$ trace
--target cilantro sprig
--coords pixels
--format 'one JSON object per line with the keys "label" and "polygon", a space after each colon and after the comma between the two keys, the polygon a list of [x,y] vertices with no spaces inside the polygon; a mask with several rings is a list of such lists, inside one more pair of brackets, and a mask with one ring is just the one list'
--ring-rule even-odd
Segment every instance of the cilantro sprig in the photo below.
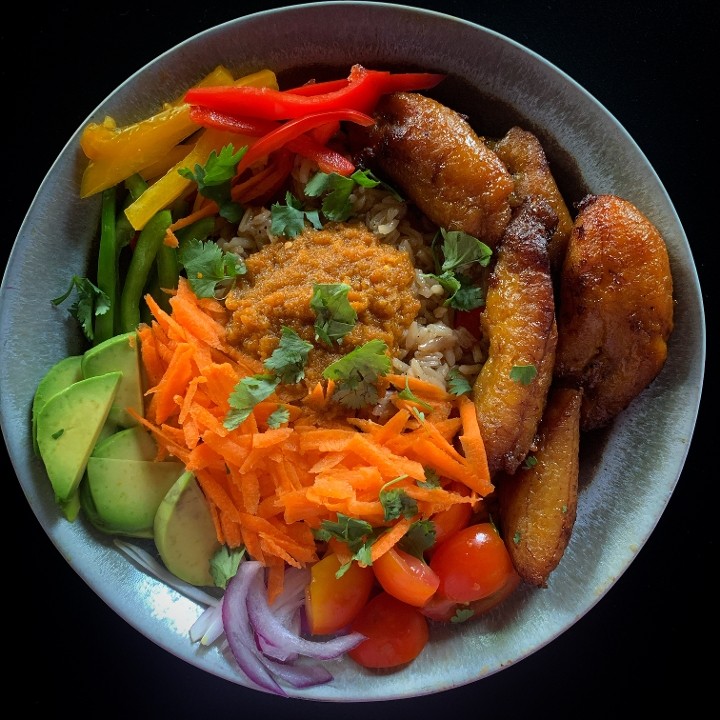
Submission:
{"label": "cilantro sprig", "polygon": [[315,338],[332,347],[334,343],[340,343],[345,336],[352,330],[357,320],[357,313],[348,300],[348,294],[352,287],[343,283],[336,284],[314,284],[310,305],[316,316],[315,325]]}
{"label": "cilantro sprig", "polygon": [[228,280],[234,280],[240,275],[244,275],[247,270],[245,265],[241,258],[232,253],[226,253],[213,241],[204,242],[196,238],[192,238],[182,245],[178,254],[179,263],[184,267],[191,288],[197,297],[214,297],[218,283]]}
{"label": "cilantro sprig", "polygon": [[247,150],[247,146],[242,147],[236,151],[231,143],[222,148],[219,154],[214,150],[212,150],[205,165],[196,164],[194,170],[187,168],[178,169],[180,175],[196,183],[200,194],[216,203],[219,209],[219,214],[230,222],[237,223],[242,218],[243,208],[233,200],[231,194],[231,187],[237,166]]}
{"label": "cilantro sprig", "polygon": [[68,311],[80,324],[84,334],[89,341],[94,340],[94,318],[105,314],[111,310],[110,298],[87,278],[73,275],[67,291],[59,297],[50,301],[56,306],[60,305],[72,294],[73,290],[77,290],[77,298]]}
{"label": "cilantro sprig", "polygon": [[439,266],[436,273],[425,273],[426,277],[432,278],[442,286],[447,295],[444,305],[461,310],[471,310],[484,305],[484,295],[481,287],[477,285],[469,273],[472,265],[487,267],[492,256],[491,248],[475,237],[461,231],[451,231],[441,228],[433,243],[441,236],[443,240],[441,251],[443,259],[436,262]]}
{"label": "cilantro sprig", "polygon": [[328,366],[323,372],[323,377],[336,382],[336,388],[332,396],[334,400],[355,409],[368,405],[374,404],[379,400],[377,385],[377,381],[380,376],[388,373],[392,363],[387,353],[387,346],[382,340],[374,339],[356,348],[338,360]]}

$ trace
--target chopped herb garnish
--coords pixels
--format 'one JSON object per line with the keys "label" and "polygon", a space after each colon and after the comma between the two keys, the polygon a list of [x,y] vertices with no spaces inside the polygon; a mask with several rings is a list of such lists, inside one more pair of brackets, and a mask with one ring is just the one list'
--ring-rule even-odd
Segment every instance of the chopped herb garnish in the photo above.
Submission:
{"label": "chopped herb garnish", "polygon": [[250,414],[255,406],[273,393],[279,383],[279,378],[270,374],[249,376],[242,379],[237,383],[229,399],[230,409],[224,420],[224,427],[230,430],[236,429]]}
{"label": "chopped herb garnish", "polygon": [[285,196],[285,205],[274,203],[271,207],[271,231],[273,235],[293,238],[304,231],[306,219],[316,230],[322,227],[319,217],[318,211],[314,210],[307,211],[303,209],[302,204],[293,194],[288,191]]}
{"label": "chopped herb garnish", "polygon": [[267,423],[270,428],[275,429],[288,422],[290,415],[288,408],[284,406],[280,406],[268,416]]}
{"label": "chopped herb garnish", "polygon": [[516,546],[517,545],[521,542],[521,533],[517,530],[513,536],[513,542]]}
{"label": "chopped herb garnish", "polygon": [[408,518],[414,517],[418,512],[417,502],[407,494],[403,488],[390,488],[390,486],[405,478],[407,476],[402,476],[385,484],[381,489],[379,493],[379,499],[384,511],[384,517],[385,521],[397,519],[401,517]]}
{"label": "chopped herb garnish", "polygon": [[406,377],[406,384],[404,389],[398,393],[398,397],[402,399],[419,405],[429,411],[432,411],[432,405],[422,400],[415,395],[412,391],[409,386],[409,379],[410,378]]}
{"label": "chopped herb garnish", "polygon": [[425,481],[417,481],[418,487],[429,488],[441,487],[440,478],[437,472],[432,468],[424,467],[425,477]]}
{"label": "chopped herb garnish", "polygon": [[450,620],[451,623],[462,623],[473,617],[475,613],[472,609],[465,607],[459,607],[453,616]]}
{"label": "chopped herb garnish", "polygon": [[181,246],[178,257],[181,264],[184,268],[191,288],[197,297],[214,297],[218,283],[228,280],[234,280],[239,275],[246,274],[246,266],[240,257],[232,253],[226,253],[213,241],[204,242],[193,238]]}
{"label": "chopped herb garnish", "polygon": [[444,305],[461,310],[470,310],[484,305],[484,298],[482,290],[466,272],[472,265],[477,264],[484,268],[489,264],[492,254],[491,248],[476,238],[466,233],[459,231],[448,231],[442,227],[439,234],[443,239],[442,251],[443,261],[437,261],[437,270],[435,274],[429,273],[425,276],[433,278],[442,286],[448,296]]}
{"label": "chopped herb garnish", "polygon": [[435,526],[433,522],[427,519],[420,519],[412,524],[403,538],[398,542],[398,546],[406,552],[420,559],[423,559],[423,553],[435,543],[436,533]]}
{"label": "chopped herb garnish", "polygon": [[[372,564],[370,548],[375,535],[373,526],[366,521],[357,519],[338,512],[337,521],[323,520],[319,528],[313,532],[317,540],[325,542],[331,539],[335,539],[346,544],[353,555],[353,559],[366,566]],[[349,569],[350,563],[346,563],[337,570],[336,575],[338,579]]]}
{"label": "chopped herb garnish", "polygon": [[537,375],[537,369],[535,365],[522,365],[512,367],[510,371],[510,377],[513,381],[518,382],[524,385],[530,385]]}
{"label": "chopped herb garnish", "polygon": [[246,552],[246,548],[243,546],[231,549],[224,544],[213,556],[210,561],[210,573],[213,579],[214,585],[225,590],[229,581],[237,572],[240,563]]}
{"label": "chopped herb garnish", "polygon": [[523,469],[530,469],[534,467],[537,463],[537,458],[531,455],[527,455],[523,463]]}
{"label": "chopped herb garnish", "polygon": [[213,149],[205,166],[196,163],[194,171],[184,167],[178,171],[182,176],[197,183],[198,191],[201,195],[215,202],[218,206],[220,215],[230,222],[237,223],[242,218],[243,207],[231,199],[231,191],[232,181],[235,175],[237,165],[247,150],[247,145],[236,151],[231,143],[222,148],[219,154]]}
{"label": "chopped herb garnish", "polygon": [[281,336],[278,346],[264,363],[264,367],[268,370],[275,373],[283,384],[296,384],[305,377],[305,368],[309,353],[312,349],[312,344],[304,340],[291,328],[283,326],[281,330]]}
{"label": "chopped herb garnish", "polygon": [[68,290],[61,296],[50,301],[57,307],[69,297],[73,289],[77,290],[78,298],[70,307],[68,311],[80,324],[87,339],[91,341],[94,339],[94,317],[106,314],[111,310],[109,296],[92,283],[89,279],[75,275],[73,275]]}
{"label": "chopped herb garnish", "polygon": [[472,389],[471,385],[466,376],[462,374],[458,368],[453,368],[448,372],[447,382],[450,393],[458,396],[470,393]]}
{"label": "chopped herb garnish", "polygon": [[336,284],[314,284],[310,306],[316,316],[314,327],[316,339],[332,347],[334,343],[340,343],[345,336],[353,329],[357,320],[357,313],[348,300],[348,294],[351,289],[347,284],[340,283]]}
{"label": "chopped herb garnish", "polygon": [[379,377],[387,373],[391,366],[391,361],[387,354],[387,346],[382,340],[374,339],[356,348],[343,357],[328,366],[322,374],[325,379],[333,380],[336,384],[336,388],[332,396],[333,400],[353,408],[358,408],[368,405],[375,404],[378,400],[378,390],[376,384]]}

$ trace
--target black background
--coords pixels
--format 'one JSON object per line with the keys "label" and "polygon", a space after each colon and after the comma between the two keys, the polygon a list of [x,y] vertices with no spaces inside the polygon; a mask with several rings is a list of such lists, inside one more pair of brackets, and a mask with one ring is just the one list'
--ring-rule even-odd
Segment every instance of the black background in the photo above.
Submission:
{"label": "black background", "polygon": [[[372,718],[434,718],[446,713],[457,717],[598,716],[656,709],[678,701],[689,712],[711,696],[709,660],[717,646],[716,541],[717,454],[710,447],[710,404],[718,389],[713,370],[715,340],[710,339],[701,413],[683,474],[654,533],[625,574],[591,612],[549,645],[501,673],[455,690],[414,699],[344,705],[274,698],[211,676],[165,652],[114,614],[70,568],[40,527],[10,469],[5,474],[8,495],[3,509],[3,655],[11,668],[4,684],[5,700],[42,712],[62,710],[80,717],[213,717]],[[720,24],[716,2],[563,2],[447,1],[406,3],[455,15],[510,37],[554,63],[597,98],[622,123],[647,156],[670,195],[691,244],[702,287],[709,339],[717,328],[717,294],[713,291],[710,254],[718,239],[716,126],[714,113],[718,84],[714,69]],[[189,36],[243,14],[294,3],[254,2],[143,4],[121,3],[14,5],[13,19],[2,22],[3,188],[2,267],[35,191],[69,137],[99,102],[136,70]]]}

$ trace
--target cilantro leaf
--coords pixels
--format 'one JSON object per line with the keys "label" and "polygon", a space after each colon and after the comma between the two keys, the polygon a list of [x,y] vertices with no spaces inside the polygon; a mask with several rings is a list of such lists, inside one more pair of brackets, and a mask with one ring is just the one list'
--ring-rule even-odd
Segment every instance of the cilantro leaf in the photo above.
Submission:
{"label": "cilantro leaf", "polygon": [[452,368],[448,374],[447,380],[449,389],[451,393],[457,396],[470,393],[472,389],[471,385],[466,376],[461,373],[457,368]]}
{"label": "cilantro leaf", "polygon": [[270,428],[275,429],[288,422],[290,415],[289,410],[284,406],[280,406],[268,416],[267,423]]}
{"label": "cilantro leaf", "polygon": [[450,620],[451,623],[455,623],[457,624],[462,623],[473,617],[475,613],[471,608],[467,607],[458,607],[454,615]]}
{"label": "cilantro leaf", "polygon": [[318,211],[314,210],[307,211],[303,209],[302,204],[291,192],[287,191],[285,197],[285,206],[276,201],[271,207],[271,231],[272,235],[294,238],[305,230],[305,220],[309,221],[314,228],[318,229],[322,227],[319,217]]}
{"label": "cilantro leaf", "polygon": [[304,370],[312,344],[304,340],[291,328],[283,326],[281,330],[281,338],[278,346],[264,363],[264,367],[277,375],[283,384],[294,384],[303,379],[305,374]]}
{"label": "cilantro leaf", "polygon": [[510,371],[510,377],[513,381],[521,383],[523,385],[530,385],[537,375],[537,369],[535,365],[531,364],[529,365],[523,365],[513,366]]}
{"label": "cilantro leaf", "polygon": [[337,284],[314,284],[310,306],[316,316],[315,325],[315,338],[330,346],[335,342],[340,343],[343,337],[352,330],[357,320],[357,313],[348,300],[348,294],[351,289],[347,284],[341,283]]}
{"label": "cilantro leaf", "polygon": [[213,556],[210,561],[210,573],[216,586],[226,590],[229,581],[237,572],[240,563],[246,552],[245,546],[231,549],[224,544]]}
{"label": "cilantro leaf", "polygon": [[385,521],[397,519],[401,517],[408,518],[414,517],[418,512],[418,508],[416,500],[410,497],[403,488],[384,489],[391,483],[387,483],[381,490],[379,494],[379,499],[383,508]]}
{"label": "cilantro leaf", "polygon": [[418,487],[429,488],[441,487],[440,477],[436,471],[432,468],[424,467],[425,477],[425,481],[417,481]]}
{"label": "cilantro leaf", "polygon": [[[337,521],[323,520],[319,528],[314,531],[315,538],[320,541],[327,541],[334,538],[341,542],[345,543],[353,554],[353,559],[366,567],[372,564],[370,548],[375,537],[375,531],[371,524],[366,521],[351,517],[339,512],[337,512]],[[347,570],[351,563],[345,563],[336,573],[337,578],[341,577]]]}
{"label": "cilantro leaf", "polygon": [[336,388],[332,395],[332,399],[353,408],[358,408],[378,402],[378,392],[376,383],[379,376],[387,373],[391,366],[391,361],[387,354],[387,346],[382,340],[374,339],[356,348],[343,357],[328,366],[323,372],[323,378],[335,381]]}
{"label": "cilantro leaf", "polygon": [[256,375],[243,378],[236,385],[229,399],[230,409],[224,420],[224,427],[230,430],[236,429],[250,414],[257,404],[271,395],[279,383],[279,378],[272,375]]}
{"label": "cilantro leaf", "polygon": [[204,242],[195,238],[192,238],[181,246],[178,256],[179,261],[184,268],[190,285],[196,297],[214,297],[217,284],[222,281],[235,278],[246,273],[246,267],[242,259],[231,253],[224,253],[220,247],[213,241]]}
{"label": "cilantro leaf", "polygon": [[430,520],[426,519],[422,519],[412,523],[408,531],[399,542],[398,545],[404,551],[420,559],[423,559],[423,553],[434,544],[436,536],[435,524]]}
{"label": "cilantro leaf", "polygon": [[63,303],[70,295],[74,288],[77,292],[78,296],[75,302],[69,307],[69,312],[80,324],[84,334],[88,340],[92,341],[94,337],[93,321],[95,316],[103,315],[111,311],[109,296],[92,283],[89,279],[73,274],[67,291],[61,296],[52,300],[53,305],[57,306]]}
{"label": "cilantro leaf", "polygon": [[441,227],[440,231],[443,238],[443,255],[444,259],[441,266],[443,272],[449,271],[453,272],[458,269],[464,268],[476,262],[485,268],[489,263],[492,255],[492,249],[480,240],[462,231],[448,231]]}
{"label": "cilantro leaf", "polygon": [[348,219],[352,213],[352,204],[349,198],[356,184],[352,178],[333,173],[317,172],[305,186],[305,194],[311,197],[319,197],[324,195],[321,206],[323,213],[328,220],[342,222]]}
{"label": "cilantro leaf", "polygon": [[406,377],[406,384],[404,389],[398,393],[398,397],[421,406],[422,407],[429,411],[432,411],[432,405],[422,400],[413,393],[409,386],[409,378]]}
{"label": "cilantro leaf", "polygon": [[247,145],[236,151],[231,143],[222,148],[219,154],[214,150],[211,152],[205,165],[195,164],[194,172],[186,167],[178,170],[180,175],[197,183],[198,192],[205,197],[217,203],[220,215],[230,222],[236,223],[241,219],[243,210],[239,204],[232,200],[231,193],[232,181],[235,175],[237,165],[247,150]]}

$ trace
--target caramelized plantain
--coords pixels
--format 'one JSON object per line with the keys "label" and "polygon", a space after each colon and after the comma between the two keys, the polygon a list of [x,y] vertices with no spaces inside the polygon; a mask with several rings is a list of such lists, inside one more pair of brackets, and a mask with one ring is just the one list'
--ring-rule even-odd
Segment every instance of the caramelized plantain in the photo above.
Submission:
{"label": "caramelized plantain", "polygon": [[653,381],[665,363],[667,352],[667,341],[673,329],[673,285],[666,245],[657,228],[630,202],[613,195],[588,195],[579,204],[560,279],[558,322],[559,335],[555,374],[561,382],[584,388],[581,418],[581,429],[588,430],[605,426]]}
{"label": "caramelized plantain", "polygon": [[570,233],[573,225],[573,220],[564,199],[559,190],[551,170],[544,150],[538,138],[532,133],[515,126],[510,129],[499,141],[488,141],[488,146],[495,152],[511,173],[514,181],[514,190],[511,196],[511,205],[520,205],[524,199],[531,195],[537,195],[544,198],[550,203],[558,218],[557,228],[548,242],[548,250],[552,270],[557,271],[561,267]]}
{"label": "caramelized plantain", "polygon": [[495,153],[484,144],[463,116],[431,98],[415,93],[393,93],[382,98],[375,111],[376,124],[367,128],[353,127],[351,139],[362,162],[377,168],[404,192],[432,222],[448,230],[460,230],[476,237],[492,247],[497,244],[512,215],[508,197],[513,189],[512,177]]}
{"label": "caramelized plantain", "polygon": [[513,475],[502,474],[496,478],[498,512],[503,536],[517,572],[524,581],[538,587],[546,587],[549,575],[558,565],[569,541],[576,518],[579,463],[581,389],[554,387],[549,392],[546,408],[538,432],[538,446],[533,456],[537,462],[530,467],[520,469]]}
{"label": "caramelized plantain", "polygon": [[[473,397],[486,450],[491,474],[501,470],[513,474],[529,451],[544,408],[553,372],[557,334],[553,289],[547,247],[548,239],[556,227],[557,217],[545,199],[532,197],[527,199],[508,227],[498,248],[496,263],[491,273],[481,325],[483,334],[489,340],[488,357],[473,386]],[[514,378],[513,368],[532,365],[537,373],[527,385]]]}

